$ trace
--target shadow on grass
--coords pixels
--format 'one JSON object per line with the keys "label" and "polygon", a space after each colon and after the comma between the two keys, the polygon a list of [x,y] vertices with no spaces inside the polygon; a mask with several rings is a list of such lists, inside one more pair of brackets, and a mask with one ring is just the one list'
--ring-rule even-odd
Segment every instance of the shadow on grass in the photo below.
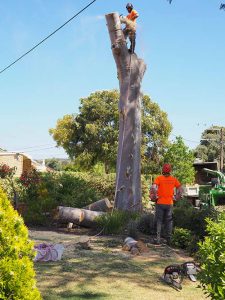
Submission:
{"label": "shadow on grass", "polygon": [[[144,288],[163,292],[167,289],[167,286],[162,285],[159,277],[159,273],[163,272],[164,268],[169,262],[166,260],[159,261],[158,258],[151,261],[137,261],[124,257],[107,253],[101,253],[94,251],[77,251],[73,258],[69,258],[55,263],[46,263],[36,264],[37,276],[43,280],[48,281],[48,287],[46,288],[40,284],[44,299],[49,300],[56,299],[102,299],[110,297],[110,295],[101,292],[101,286],[98,287],[100,291],[96,293],[91,291],[87,291],[87,289],[91,289],[96,287],[96,280],[100,280],[103,281],[103,289],[106,281],[113,283],[115,281],[121,282],[125,280]],[[49,298],[49,288],[54,291],[56,297]],[[74,286],[74,291],[71,292],[67,290],[68,287],[71,291],[71,285]],[[57,293],[59,287],[64,289],[63,293],[62,290]]]}
{"label": "shadow on grass", "polygon": [[63,292],[59,294],[62,298],[63,299],[102,299],[108,296],[107,294],[103,293],[97,293],[85,291],[80,293],[70,292]]}

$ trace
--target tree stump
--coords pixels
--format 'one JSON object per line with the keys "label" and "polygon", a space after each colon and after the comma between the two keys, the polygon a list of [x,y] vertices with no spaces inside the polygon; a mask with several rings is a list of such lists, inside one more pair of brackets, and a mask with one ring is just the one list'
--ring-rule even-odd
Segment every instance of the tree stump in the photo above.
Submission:
{"label": "tree stump", "polygon": [[141,178],[141,157],[140,153],[141,143],[141,82],[145,72],[146,66],[143,60],[138,58],[136,54],[131,54],[129,53],[122,29],[120,18],[118,13],[112,13],[106,15],[107,24],[112,46],[113,55],[116,63],[118,75],[120,90],[119,111],[120,115],[119,124],[119,144],[118,149],[116,179],[115,202],[115,208],[120,210],[131,211],[142,211]]}

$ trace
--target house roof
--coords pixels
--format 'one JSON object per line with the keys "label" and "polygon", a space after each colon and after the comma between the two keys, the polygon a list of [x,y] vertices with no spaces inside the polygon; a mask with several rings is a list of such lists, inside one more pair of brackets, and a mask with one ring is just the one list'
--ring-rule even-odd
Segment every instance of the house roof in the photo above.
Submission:
{"label": "house roof", "polygon": [[5,152],[0,152],[0,156],[6,156],[17,155],[21,155],[25,157],[30,159],[31,161],[32,159],[33,158],[29,155],[25,153],[17,152],[11,152],[3,151]]}

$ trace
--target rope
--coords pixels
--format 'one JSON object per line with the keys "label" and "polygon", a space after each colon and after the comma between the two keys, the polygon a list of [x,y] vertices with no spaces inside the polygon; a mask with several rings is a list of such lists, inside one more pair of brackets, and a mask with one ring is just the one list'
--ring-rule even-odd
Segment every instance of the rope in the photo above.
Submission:
{"label": "rope", "polygon": [[46,37],[33,47],[25,53],[22,55],[17,59],[4,68],[5,69],[0,70],[0,74],[2,73],[11,67],[24,57],[34,50],[40,45],[43,43],[57,32],[65,26],[70,22],[84,11],[98,0],[94,0],[91,2],[82,9],[68,20],[54,31]]}

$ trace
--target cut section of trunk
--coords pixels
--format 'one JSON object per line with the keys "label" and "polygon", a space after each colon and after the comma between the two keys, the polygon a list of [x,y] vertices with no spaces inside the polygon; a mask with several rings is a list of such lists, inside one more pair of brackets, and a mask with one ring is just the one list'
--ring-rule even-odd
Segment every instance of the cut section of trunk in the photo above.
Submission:
{"label": "cut section of trunk", "polygon": [[82,216],[81,220],[80,225],[86,227],[95,227],[97,225],[96,220],[98,217],[106,213],[102,212],[101,212],[86,210],[82,209]]}
{"label": "cut section of trunk", "polygon": [[113,206],[109,200],[107,199],[109,198],[105,198],[105,199],[100,200],[91,204],[86,207],[84,207],[84,209],[91,210],[91,211],[104,212],[108,212],[112,211],[113,207]]}
{"label": "cut section of trunk", "polygon": [[55,219],[63,223],[73,223],[80,226],[88,227],[92,227],[96,226],[96,218],[105,213],[103,212],[98,212],[82,209],[67,207],[63,207],[61,206],[57,208],[55,216]]}
{"label": "cut section of trunk", "polygon": [[79,225],[83,217],[83,213],[81,209],[68,207],[58,206],[60,207],[57,207],[55,218],[56,219],[62,222],[67,223],[73,223]]}

